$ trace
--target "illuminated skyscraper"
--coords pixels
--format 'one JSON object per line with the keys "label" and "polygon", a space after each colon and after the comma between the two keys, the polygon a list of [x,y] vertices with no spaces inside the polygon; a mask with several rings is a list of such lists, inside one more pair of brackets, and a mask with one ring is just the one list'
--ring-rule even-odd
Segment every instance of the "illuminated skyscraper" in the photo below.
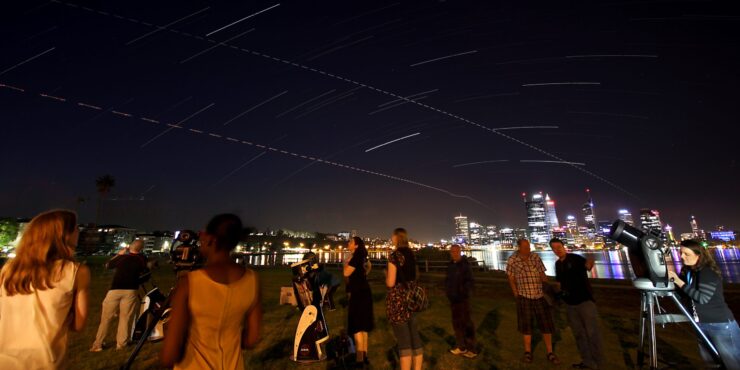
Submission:
{"label": "illuminated skyscraper", "polygon": [[530,201],[527,201],[525,192],[522,194],[527,213],[528,227],[527,229],[531,243],[542,244],[546,244],[549,240],[550,233],[548,229],[545,198],[543,197],[542,193],[533,194]]}
{"label": "illuminated skyscraper", "polygon": [[549,196],[549,194],[545,194],[545,201],[547,220],[547,224],[548,230],[551,234],[553,229],[557,229],[560,227],[558,218],[557,217],[555,207],[555,202]]}
{"label": "illuminated skyscraper", "polygon": [[672,244],[675,243],[675,239],[676,240],[673,233],[673,228],[669,225],[667,224],[664,229],[665,234],[667,238],[667,241]]}
{"label": "illuminated skyscraper", "polygon": [[634,226],[634,223],[632,215],[629,211],[625,209],[621,209],[618,213],[619,213],[619,219],[631,226]]}
{"label": "illuminated skyscraper", "polygon": [[470,238],[469,231],[468,217],[461,215],[454,218],[455,220],[455,242],[460,243],[468,243]]}
{"label": "illuminated skyscraper", "polygon": [[699,229],[698,224],[694,216],[692,214],[690,223],[691,225],[691,229],[694,236],[693,238],[701,240],[706,240],[706,236],[704,230]]}
{"label": "illuminated skyscraper", "polygon": [[484,244],[488,245],[489,244],[493,244],[498,238],[498,234],[497,226],[495,225],[487,225],[485,229],[485,239]]}
{"label": "illuminated skyscraper", "polygon": [[577,221],[576,217],[572,215],[568,215],[566,218],[566,237],[568,245],[576,245],[576,237],[578,234],[578,228]]}
{"label": "illuminated skyscraper", "polygon": [[591,199],[590,189],[586,189],[588,197],[587,202],[583,204],[582,210],[583,212],[585,224],[586,228],[588,229],[589,237],[593,238],[596,234],[596,223],[594,205],[592,198]]}
{"label": "illuminated skyscraper", "polygon": [[479,224],[470,220],[468,229],[470,237],[469,243],[473,245],[483,245],[483,239],[485,236],[484,232],[484,228]]}
{"label": "illuminated skyscraper", "polygon": [[665,242],[667,242],[667,238],[663,229],[662,223],[660,217],[659,211],[647,209],[640,209],[640,214],[641,228],[644,230],[651,231],[655,232],[656,231],[660,234],[660,238]]}

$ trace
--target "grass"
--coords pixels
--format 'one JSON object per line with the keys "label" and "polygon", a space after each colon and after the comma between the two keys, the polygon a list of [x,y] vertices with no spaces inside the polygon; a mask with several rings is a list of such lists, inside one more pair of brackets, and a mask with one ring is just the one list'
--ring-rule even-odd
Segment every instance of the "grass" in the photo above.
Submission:
{"label": "grass", "polygon": [[[523,352],[522,338],[516,330],[516,312],[513,298],[502,273],[498,272],[477,273],[478,282],[476,292],[471,302],[477,337],[481,351],[477,359],[471,360],[451,355],[447,352],[455,343],[449,308],[441,286],[442,274],[423,273],[420,280],[428,287],[432,304],[431,308],[417,316],[424,346],[425,369],[538,369],[554,367],[547,362],[544,344],[536,333],[533,341],[534,363],[527,365],[520,362]],[[258,269],[262,284],[264,317],[262,339],[256,348],[245,352],[245,364],[247,369],[330,369],[335,367],[328,361],[299,366],[289,360],[295,330],[300,314],[294,307],[278,305],[280,287],[289,285],[291,276],[288,268]],[[595,297],[599,308],[607,362],[615,369],[633,368],[636,360],[639,306],[639,293],[623,282],[601,281],[595,284]],[[89,321],[83,332],[70,334],[69,355],[73,369],[115,369],[125,362],[129,352],[107,349],[99,353],[89,353],[99,323],[101,304],[111,280],[113,272],[102,269],[103,258],[90,258],[87,262],[92,271],[91,305]],[[369,359],[374,369],[391,369],[397,367],[398,359],[395,349],[395,341],[385,316],[385,292],[382,268],[372,269],[370,281],[373,290],[375,329],[369,336]],[[695,337],[683,323],[658,329],[660,359],[671,364],[670,368],[681,369],[701,368]],[[580,361],[574,339],[566,322],[564,308],[558,308],[556,314],[555,351],[563,363],[561,368],[570,368],[570,364]],[[339,308],[335,311],[325,313],[331,336],[337,335],[346,325],[346,301],[343,286],[336,295]],[[160,369],[157,359],[161,343],[147,343],[137,358],[133,369]],[[163,263],[161,268],[154,273],[154,279],[163,291],[167,292],[174,282],[174,274],[169,266]],[[736,294],[725,294],[732,309],[740,307],[740,297]],[[115,329],[111,329],[108,343],[114,342]]]}

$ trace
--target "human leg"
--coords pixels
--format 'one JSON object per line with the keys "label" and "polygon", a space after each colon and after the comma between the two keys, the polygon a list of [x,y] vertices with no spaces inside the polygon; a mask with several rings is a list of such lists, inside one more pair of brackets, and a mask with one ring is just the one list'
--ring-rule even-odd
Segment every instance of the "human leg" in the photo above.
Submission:
{"label": "human leg", "polygon": [[107,335],[112,320],[118,309],[118,300],[115,294],[111,294],[112,291],[108,291],[102,303],[102,307],[101,318],[97,333],[96,338],[92,346],[91,350],[96,351],[102,349],[103,343]]}
{"label": "human leg", "polygon": [[121,349],[129,342],[131,329],[135,311],[138,306],[139,300],[135,290],[120,290],[118,330],[116,338],[117,344],[117,349]]}

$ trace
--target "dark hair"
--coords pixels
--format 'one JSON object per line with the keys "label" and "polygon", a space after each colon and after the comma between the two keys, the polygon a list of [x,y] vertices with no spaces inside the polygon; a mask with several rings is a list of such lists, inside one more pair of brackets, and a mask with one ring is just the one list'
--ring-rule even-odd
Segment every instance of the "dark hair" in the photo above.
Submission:
{"label": "dark hair", "polygon": [[243,227],[240,218],[233,214],[219,214],[211,219],[206,228],[206,232],[216,238],[216,250],[229,251],[234,249],[241,239]]}
{"label": "dark hair", "polygon": [[397,247],[409,247],[408,235],[407,231],[403,228],[397,228],[393,230],[393,235],[398,237],[398,243]]}
{"label": "dark hair", "polygon": [[354,254],[363,258],[367,257],[368,253],[365,245],[363,240],[359,237],[356,236],[351,238],[354,242],[356,246],[356,250],[355,250]]}
{"label": "dark hair", "polygon": [[520,246],[523,241],[525,241],[529,242],[529,240],[525,238],[519,238],[521,239],[517,239],[516,243],[517,247]]}
{"label": "dark hair", "polygon": [[695,254],[699,256],[699,260],[695,266],[689,267],[698,271],[707,266],[717,274],[720,279],[722,278],[721,271],[717,265],[714,259],[706,248],[702,247],[698,241],[691,239],[681,241],[680,246],[691,250]]}
{"label": "dark hair", "polygon": [[552,248],[552,244],[555,243],[559,243],[564,246],[565,244],[561,239],[557,238],[552,238],[549,242],[549,244]]}

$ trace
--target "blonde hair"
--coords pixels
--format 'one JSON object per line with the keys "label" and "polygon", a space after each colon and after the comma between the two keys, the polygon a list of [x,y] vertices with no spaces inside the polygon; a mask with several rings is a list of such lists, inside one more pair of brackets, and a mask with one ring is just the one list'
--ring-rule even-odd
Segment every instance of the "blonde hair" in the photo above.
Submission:
{"label": "blonde hair", "polygon": [[397,247],[409,247],[408,235],[407,231],[403,228],[396,228],[393,232],[392,236],[393,235],[397,237]]}
{"label": "blonde hair", "polygon": [[74,212],[66,210],[52,210],[40,214],[33,218],[24,230],[23,235],[16,250],[16,257],[7,263],[0,278],[3,286],[9,296],[17,294],[29,294],[36,290],[44,290],[53,288],[52,282],[60,280],[61,276],[54,276],[54,268],[56,261],[74,261],[73,257],[76,241],[72,239],[76,228],[77,217]]}

